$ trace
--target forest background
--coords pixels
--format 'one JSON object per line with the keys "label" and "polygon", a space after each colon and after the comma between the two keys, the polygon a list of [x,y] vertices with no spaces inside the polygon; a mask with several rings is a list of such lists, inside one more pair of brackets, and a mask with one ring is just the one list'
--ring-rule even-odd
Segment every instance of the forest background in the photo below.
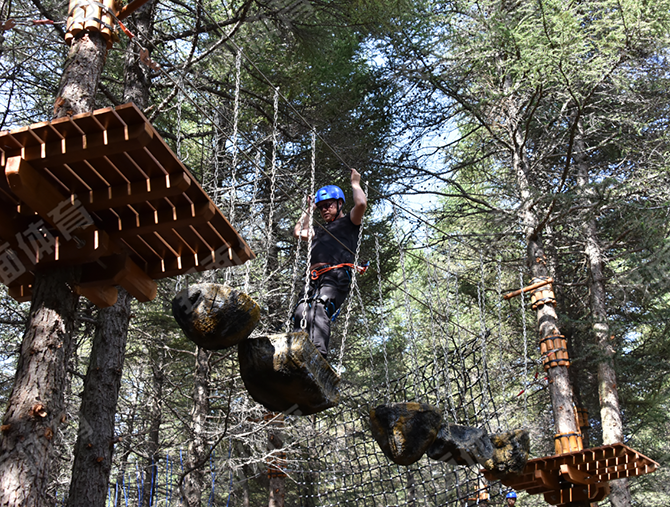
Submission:
{"label": "forest background", "polygon": [[[669,285],[668,198],[668,54],[669,2],[636,0],[567,2],[548,1],[247,1],[151,1],[127,21],[133,40],[122,33],[107,58],[96,98],[96,108],[134,100],[255,251],[257,259],[239,268],[160,281],[156,300],[133,305],[122,363],[110,484],[103,484],[108,504],[121,504],[131,475],[153,485],[135,493],[137,503],[260,505],[267,501],[266,457],[247,433],[235,433],[236,424],[259,415],[240,382],[235,351],[206,352],[187,341],[170,315],[170,302],[178,290],[201,279],[224,281],[254,297],[264,309],[258,333],[282,331],[303,280],[304,256],[290,234],[312,185],[337,183],[348,192],[348,167],[357,167],[365,179],[370,203],[360,257],[373,263],[351,300],[352,313],[340,317],[332,357],[338,357],[343,342],[344,380],[362,390],[373,390],[433,358],[437,333],[453,338],[461,328],[471,330],[490,355],[492,409],[507,427],[525,427],[531,432],[533,457],[552,453],[553,418],[540,361],[533,313],[518,300],[502,304],[500,294],[530,282],[533,256],[527,245],[541,241],[549,274],[554,278],[560,327],[570,346],[570,375],[580,403],[589,410],[591,447],[608,440],[602,409],[607,371],[616,373],[622,441],[661,464],[660,471],[631,481],[632,505],[668,505],[668,467]],[[0,12],[0,86],[3,130],[50,119],[67,53],[62,30],[68,7],[64,2],[3,0]],[[66,416],[57,431],[46,496],[75,506],[70,490],[85,380],[100,318],[95,307],[82,298],[78,306],[75,345],[67,366]],[[3,405],[9,399],[29,306],[2,296],[0,390]],[[188,475],[187,491],[169,493],[178,481],[155,482],[152,478],[179,477],[184,463],[197,471]],[[458,399],[466,387],[448,384],[441,387]],[[523,505],[542,505],[540,497],[525,497]]]}

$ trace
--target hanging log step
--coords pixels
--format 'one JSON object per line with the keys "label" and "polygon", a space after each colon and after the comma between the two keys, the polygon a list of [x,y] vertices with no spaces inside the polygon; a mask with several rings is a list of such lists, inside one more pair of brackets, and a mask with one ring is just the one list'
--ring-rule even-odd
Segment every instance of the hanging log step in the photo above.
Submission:
{"label": "hanging log step", "polygon": [[256,302],[246,294],[233,289],[226,285],[210,283],[194,284],[179,292],[172,301],[172,308],[173,316],[188,338],[199,346],[206,349],[215,350],[227,348],[237,344],[249,336],[260,320],[260,309]]}
{"label": "hanging log step", "polygon": [[440,429],[435,440],[428,450],[426,454],[432,459],[456,465],[470,466],[477,463],[486,467],[492,465],[493,447],[490,437],[485,430],[468,426],[452,425],[444,423]]}
{"label": "hanging log step", "polygon": [[295,415],[308,415],[320,412],[338,404],[340,396],[338,388],[340,378],[310,340],[306,332],[297,332],[249,338],[239,343],[238,352],[241,376],[247,390],[253,399],[269,410]]}
{"label": "hanging log step", "polygon": [[528,460],[530,448],[530,437],[526,430],[519,429],[491,435],[491,442],[493,446],[493,453],[491,461],[484,464],[485,468],[496,475],[519,474],[523,471]]}
{"label": "hanging log step", "polygon": [[442,422],[442,415],[437,409],[427,404],[412,402],[381,405],[370,411],[371,429],[373,436],[386,456],[396,464],[407,466],[419,460],[435,440]]}

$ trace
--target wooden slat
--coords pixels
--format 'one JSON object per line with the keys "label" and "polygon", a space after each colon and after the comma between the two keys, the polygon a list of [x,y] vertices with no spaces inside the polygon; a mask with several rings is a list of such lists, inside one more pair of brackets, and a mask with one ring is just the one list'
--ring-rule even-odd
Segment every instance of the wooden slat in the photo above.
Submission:
{"label": "wooden slat", "polygon": [[44,144],[31,145],[23,148],[20,153],[13,154],[33,163],[36,168],[81,161],[87,158],[96,158],[113,155],[126,151],[140,148],[150,143],[152,132],[146,125],[134,125],[127,128],[119,128],[88,134],[82,138],[76,138],[68,137],[65,142],[55,141]]}
{"label": "wooden slat", "polygon": [[[177,228],[208,221],[213,217],[216,209],[213,203],[209,202],[190,207],[183,207],[179,208],[158,210],[153,213],[147,213],[142,215],[138,215],[135,220],[123,220],[121,224],[117,226],[117,231],[109,233],[113,239],[125,237],[132,235],[136,236],[144,234]],[[111,224],[107,224],[108,230],[111,230]]]}
{"label": "wooden slat", "polygon": [[[6,177],[12,192],[16,194],[21,200],[25,202],[45,220],[55,227],[56,225],[54,219],[48,215],[59,206],[66,198],[54,185],[45,178],[26,161],[20,157],[10,157],[4,170]],[[75,209],[72,213],[77,213],[77,216],[81,218],[82,214]]]}
{"label": "wooden slat", "polygon": [[125,206],[172,196],[182,193],[190,186],[192,180],[184,173],[171,176],[167,175],[161,178],[146,179],[104,189],[93,190],[86,196],[79,196],[88,211],[94,211]]}

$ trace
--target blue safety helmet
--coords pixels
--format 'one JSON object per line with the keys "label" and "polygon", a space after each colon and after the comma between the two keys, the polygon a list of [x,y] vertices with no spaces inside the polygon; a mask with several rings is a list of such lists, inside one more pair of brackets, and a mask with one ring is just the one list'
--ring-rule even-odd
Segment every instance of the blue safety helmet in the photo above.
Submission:
{"label": "blue safety helmet", "polygon": [[342,199],[345,203],[345,197],[342,189],[337,186],[333,185],[329,185],[321,188],[316,192],[315,199],[315,204],[325,200],[332,199]]}
{"label": "blue safety helmet", "polygon": [[517,496],[516,492],[512,491],[508,493],[507,492],[506,498],[512,498],[516,499],[517,497]]}

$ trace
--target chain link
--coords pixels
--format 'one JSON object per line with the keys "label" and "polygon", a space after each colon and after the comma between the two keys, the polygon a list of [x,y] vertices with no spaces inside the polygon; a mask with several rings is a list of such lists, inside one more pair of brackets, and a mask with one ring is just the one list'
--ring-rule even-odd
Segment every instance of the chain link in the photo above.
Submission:
{"label": "chain link", "polygon": [[[301,245],[302,241],[298,238],[294,259],[293,270],[291,280],[291,293],[289,299],[288,314],[285,326],[287,334],[292,330],[291,324],[295,305],[296,287],[296,283],[298,279],[298,267],[300,256]],[[304,195],[302,203],[301,210],[304,209],[308,200],[308,196]]]}
{"label": "chain link", "polygon": [[386,402],[389,403],[391,390],[390,384],[387,346],[389,339],[386,318],[386,312],[382,288],[382,281],[380,255],[379,235],[375,232],[375,252],[378,283],[379,303],[381,322],[381,332],[379,333],[382,337],[382,350],[384,362],[384,367],[386,394]]}
{"label": "chain link", "polygon": [[399,252],[399,257],[402,275],[404,303],[409,332],[409,346],[413,363],[413,371],[415,379],[414,386],[415,396],[418,396],[418,391],[420,382],[418,356],[416,348],[416,336],[413,323],[412,312],[409,296],[409,292],[405,260],[405,254],[403,246],[401,243],[401,235],[402,231],[398,222],[397,209],[393,205],[393,216],[397,239]]}
{"label": "chain link", "polygon": [[[272,250],[273,234],[273,226],[275,207],[276,179],[277,160],[278,132],[278,102],[279,92],[275,88],[273,104],[274,112],[272,130],[272,149],[271,160],[270,183],[270,198],[267,223],[265,247],[265,254],[262,272],[262,282],[264,287],[268,275],[267,272],[270,254],[268,253]],[[261,291],[259,299],[259,303],[263,301],[264,295]]]}
{"label": "chain link", "polygon": [[[523,380],[524,408],[524,427],[527,427],[527,399],[528,377],[528,349],[527,330],[526,319],[525,296],[523,289],[520,295],[522,319],[523,344],[524,348],[524,375]],[[523,270],[520,266],[519,273],[519,287],[524,288],[523,274]]]}
{"label": "chain link", "polygon": [[[316,156],[316,132],[312,129],[311,138],[311,168],[310,191],[310,197],[308,200],[308,234],[307,257],[305,275],[304,298],[307,299],[311,278],[311,267],[310,263],[314,232],[313,227],[313,219],[314,205],[313,201],[315,194],[315,178]],[[304,332],[307,327],[307,321],[306,317],[307,311],[307,302],[305,301],[301,323],[301,328]]]}
{"label": "chain link", "polygon": [[[504,372],[503,367],[504,361],[502,331],[502,308],[503,304],[502,293],[502,275],[501,266],[502,260],[499,258],[497,265],[497,300],[498,338],[500,354],[499,374],[500,376],[502,396],[502,420],[507,422],[507,392]],[[499,432],[503,430],[503,428],[499,428]]]}
{"label": "chain link", "polygon": [[[257,209],[257,198],[259,182],[261,152],[259,149],[256,153],[255,163],[254,182],[252,193],[252,199],[250,205],[250,223],[255,224],[258,213]],[[251,262],[245,262],[244,292],[248,294],[249,292],[251,269]]]}
{"label": "chain link", "polygon": [[[351,312],[351,294],[357,287],[357,271],[354,267],[352,270],[351,288],[346,302],[347,308],[345,315],[345,322],[343,330],[338,362],[339,367],[342,367],[344,353]],[[353,262],[354,266],[358,265],[359,256],[363,233],[364,225],[364,216],[360,225],[356,249]],[[365,183],[365,188],[364,193],[367,200],[368,187],[367,183]]]}

